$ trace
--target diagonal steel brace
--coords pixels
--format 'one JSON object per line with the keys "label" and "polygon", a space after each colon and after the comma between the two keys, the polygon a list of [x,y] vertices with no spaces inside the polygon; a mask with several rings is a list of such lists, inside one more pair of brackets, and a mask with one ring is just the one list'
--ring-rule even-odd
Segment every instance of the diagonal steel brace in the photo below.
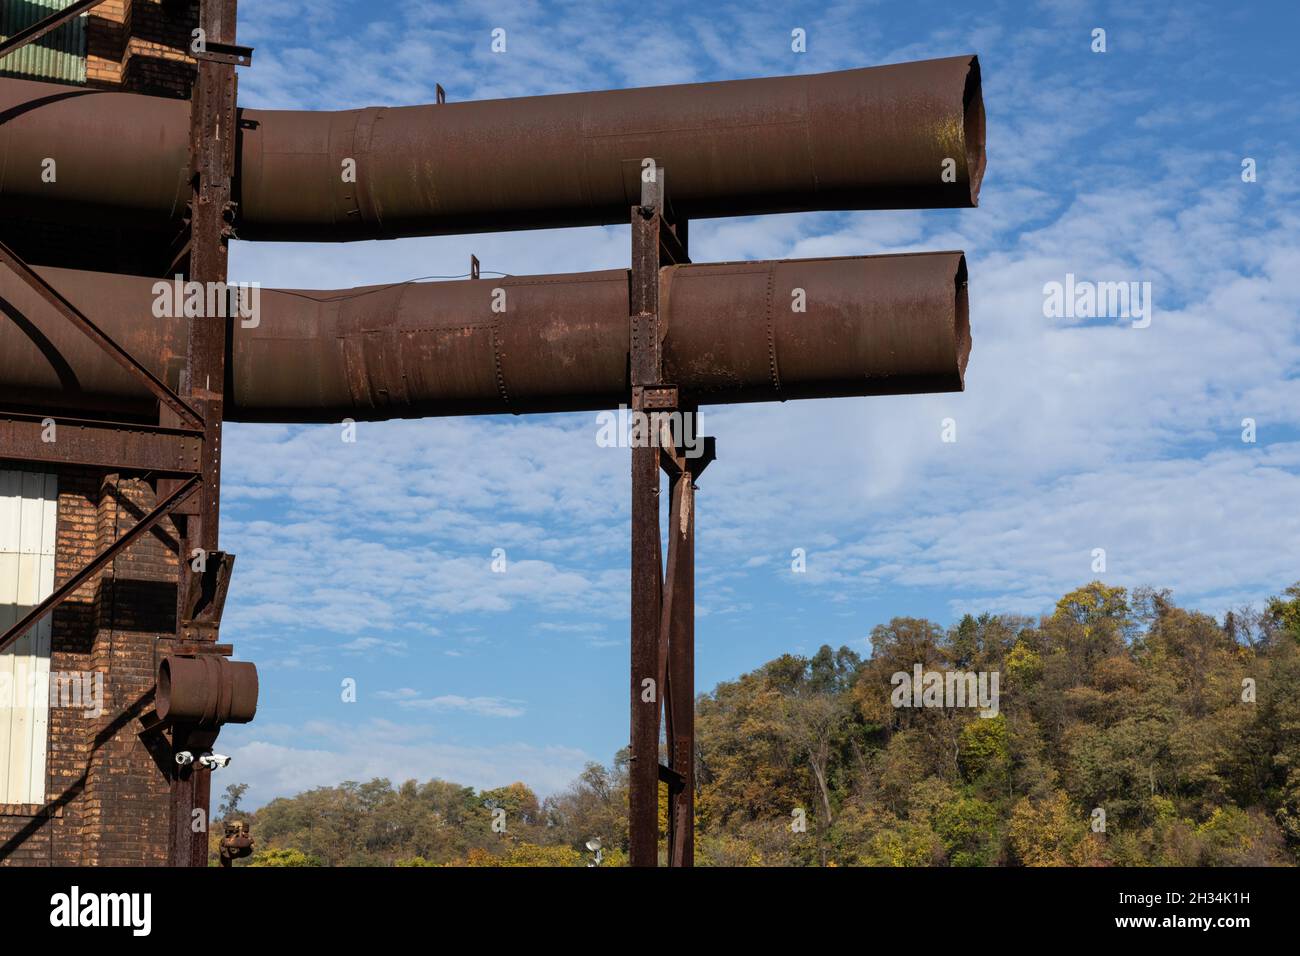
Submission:
{"label": "diagonal steel brace", "polygon": [[159,521],[174,509],[198,487],[200,479],[196,476],[190,478],[161,502],[128,531],[98,555],[49,596],[3,634],[0,638],[0,652],[16,640],[47,614],[64,601],[90,578],[118,555],[150,530]]}
{"label": "diagonal steel brace", "polygon": [[56,12],[19,31],[0,43],[0,58],[38,39],[91,8],[98,5],[104,0],[78,0],[66,8]]}
{"label": "diagonal steel brace", "polygon": [[198,428],[203,428],[203,419],[196,411],[95,324],[39,275],[5,244],[0,241],[0,260],[76,327],[92,340],[120,365],[140,381],[161,401],[170,408],[189,425]]}

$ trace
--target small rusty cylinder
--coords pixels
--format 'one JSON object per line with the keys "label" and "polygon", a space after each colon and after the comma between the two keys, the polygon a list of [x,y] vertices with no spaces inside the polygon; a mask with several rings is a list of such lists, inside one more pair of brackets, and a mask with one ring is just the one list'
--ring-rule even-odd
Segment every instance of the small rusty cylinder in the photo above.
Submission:
{"label": "small rusty cylinder", "polygon": [[258,697],[258,677],[255,665],[249,662],[234,662],[213,653],[190,657],[170,655],[160,661],[155,705],[159,718],[202,728],[216,728],[228,723],[248,723],[255,717]]}
{"label": "small rusty cylinder", "polygon": [[[614,408],[629,401],[630,298],[628,270],[468,281],[412,283],[334,291],[262,290],[254,319],[235,318],[224,410],[227,420],[298,423],[482,414],[583,411]],[[684,403],[718,404],[961,390],[970,346],[965,258],[960,251],[896,255],[670,266],[660,270],[664,381],[675,384]],[[89,418],[156,416],[156,399],[10,271],[0,266],[0,408]],[[187,320],[157,316],[155,287],[171,302],[170,282],[40,267],[38,272],[156,375],[176,387],[186,352]]]}
{"label": "small rusty cylinder", "polygon": [[[682,217],[699,218],[820,210],[974,207],[986,159],[979,60],[969,55],[830,73],[428,105],[332,111],[241,110],[234,192],[239,201],[238,236],[254,240],[334,241],[621,223],[640,196],[642,162],[649,157],[666,169],[674,208]],[[101,224],[167,225],[183,217],[188,196],[188,103],[163,98],[0,79],[0,214]],[[57,178],[42,175],[46,158],[57,162]]]}

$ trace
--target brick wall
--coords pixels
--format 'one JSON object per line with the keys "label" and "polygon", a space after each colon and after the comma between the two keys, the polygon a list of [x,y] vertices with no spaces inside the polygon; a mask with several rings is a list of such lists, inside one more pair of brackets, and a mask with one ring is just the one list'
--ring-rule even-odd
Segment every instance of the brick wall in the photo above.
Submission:
{"label": "brick wall", "polygon": [[[90,865],[162,865],[168,853],[168,784],[164,769],[170,756],[155,746],[153,753],[140,735],[140,717],[153,709],[157,638],[174,634],[177,571],[175,531],[170,522],[164,522],[120,556],[103,576],[97,597],[99,611],[92,659],[95,669],[106,673],[106,712],[97,723],[86,788],[83,862]],[[96,532],[103,548],[154,508],[155,498],[146,483],[108,475],[101,486]]]}
{"label": "brick wall", "polygon": [[[169,813],[166,746],[158,737],[142,733],[140,717],[152,710],[159,638],[174,634],[177,568],[174,527],[166,519],[79,590],[55,612],[52,634],[51,672],[97,672],[103,675],[103,714],[94,718],[85,707],[50,706],[46,803],[43,807],[0,805],[0,865],[165,865],[168,853]],[[56,588],[134,524],[155,505],[154,494],[146,482],[80,469],[60,469],[56,558]]]}
{"label": "brick wall", "polygon": [[195,62],[188,52],[192,31],[198,23],[198,0],[105,0],[89,12],[87,23],[87,85],[159,95],[187,97],[193,81]]}

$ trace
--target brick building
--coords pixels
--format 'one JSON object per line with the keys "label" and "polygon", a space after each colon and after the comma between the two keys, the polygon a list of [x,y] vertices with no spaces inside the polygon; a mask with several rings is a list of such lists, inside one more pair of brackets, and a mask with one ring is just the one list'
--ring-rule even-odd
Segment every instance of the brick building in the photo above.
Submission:
{"label": "brick building", "polygon": [[[0,656],[0,814],[0,865],[163,865],[169,857],[168,745],[159,733],[148,729],[157,664],[175,633],[177,598],[177,542],[172,521],[165,519]],[[0,632],[6,629],[125,532],[156,503],[151,482],[86,468],[38,466],[6,460],[0,447]],[[188,97],[196,63],[185,53],[198,20],[198,0],[106,0],[53,33],[0,60],[0,75],[173,97]],[[161,276],[176,237],[126,227],[98,229],[79,224],[34,223],[10,218],[0,222],[0,238],[29,263]],[[0,35],[8,35],[68,5],[70,0],[8,0],[0,5]]]}

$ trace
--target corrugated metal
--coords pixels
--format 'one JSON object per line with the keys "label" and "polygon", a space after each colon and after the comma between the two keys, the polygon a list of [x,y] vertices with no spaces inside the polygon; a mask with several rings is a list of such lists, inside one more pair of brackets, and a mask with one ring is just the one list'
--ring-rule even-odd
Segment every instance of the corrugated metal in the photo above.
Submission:
{"label": "corrugated metal", "polygon": [[[44,804],[48,723],[48,690],[52,616],[48,616],[0,654],[0,804]],[[0,469],[0,633],[54,591],[57,480],[55,475]]]}
{"label": "corrugated metal", "polygon": [[[84,83],[86,79],[86,63],[87,49],[86,28],[87,14],[83,13],[55,30],[0,59],[0,75],[21,76],[64,82]],[[37,22],[53,13],[67,8],[75,0],[0,0],[0,38],[7,38],[16,32]]]}

